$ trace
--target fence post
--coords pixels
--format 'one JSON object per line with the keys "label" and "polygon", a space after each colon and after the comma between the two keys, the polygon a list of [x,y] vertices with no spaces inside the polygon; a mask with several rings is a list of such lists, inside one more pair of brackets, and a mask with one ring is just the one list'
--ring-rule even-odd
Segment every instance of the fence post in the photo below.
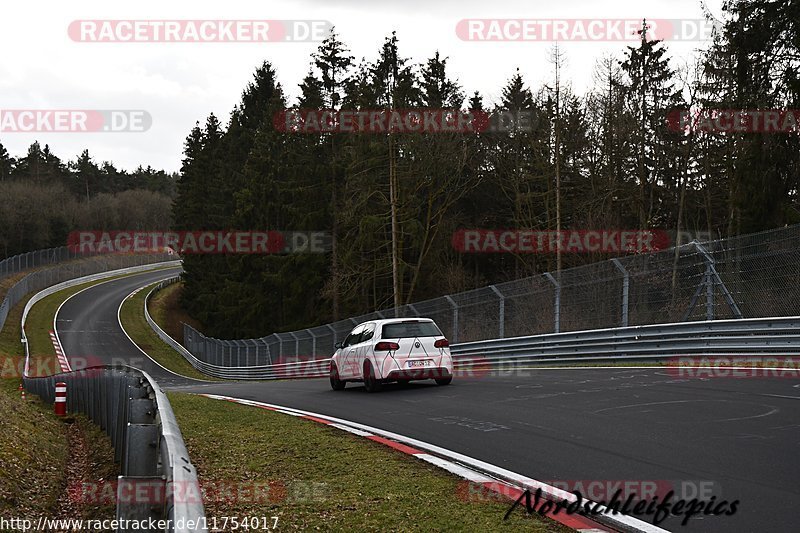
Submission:
{"label": "fence post", "polygon": [[626,328],[629,324],[629,274],[620,261],[616,258],[612,258],[612,262],[623,275],[622,302],[622,326]]}
{"label": "fence post", "polygon": [[288,333],[292,338],[295,342],[295,357],[299,357],[299,338],[293,333],[295,332],[288,332]]}
{"label": "fence post", "polygon": [[559,334],[560,330],[560,301],[561,289],[560,285],[552,275],[552,274],[548,272],[543,275],[546,277],[552,282],[555,287],[554,308],[554,332]]}
{"label": "fence post", "polygon": [[334,327],[329,323],[325,325],[331,330],[333,338],[333,345],[331,351],[332,354],[334,350],[335,352],[335,345],[337,342],[337,333]]}
{"label": "fence post", "polygon": [[715,260],[696,238],[692,243],[704,258],[706,262],[707,319],[712,321],[714,317],[713,300],[713,291],[715,282],[719,286],[726,301],[732,312],[736,318],[743,318],[741,311],[730,293],[720,277],[715,267]]}
{"label": "fence post", "polygon": [[311,337],[312,339],[312,359],[316,359],[316,337],[312,331],[310,330],[312,329],[306,329],[306,330]]}
{"label": "fence post", "polygon": [[453,309],[453,324],[452,343],[458,343],[458,306],[454,300],[448,295],[443,296],[451,305]]}
{"label": "fence post", "polygon": [[707,320],[714,320],[714,305],[713,300],[714,288],[712,280],[711,269],[711,265],[707,263],[705,276],[706,294],[706,312]]}
{"label": "fence post", "polygon": [[505,316],[505,298],[504,296],[495,285],[489,285],[490,289],[500,298],[499,307],[499,338],[505,338],[505,330],[504,326]]}

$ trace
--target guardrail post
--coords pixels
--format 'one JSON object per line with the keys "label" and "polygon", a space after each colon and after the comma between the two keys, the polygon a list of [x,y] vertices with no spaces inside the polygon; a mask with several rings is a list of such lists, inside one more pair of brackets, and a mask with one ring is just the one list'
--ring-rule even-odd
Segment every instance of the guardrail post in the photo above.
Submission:
{"label": "guardrail post", "polygon": [[490,289],[500,298],[499,305],[499,338],[504,338],[505,336],[504,330],[505,312],[505,298],[504,296],[495,285],[489,285]]}
{"label": "guardrail post", "polygon": [[622,302],[622,326],[626,328],[629,324],[629,273],[617,258],[612,258],[612,262],[623,275]]}
{"label": "guardrail post", "polygon": [[454,300],[448,295],[443,296],[451,305],[453,309],[453,320],[452,318],[453,326],[451,342],[456,344],[458,341],[458,306]]}
{"label": "guardrail post", "polygon": [[543,275],[548,278],[555,287],[554,304],[554,332],[559,334],[560,330],[560,303],[561,289],[560,285],[552,275],[548,272]]}

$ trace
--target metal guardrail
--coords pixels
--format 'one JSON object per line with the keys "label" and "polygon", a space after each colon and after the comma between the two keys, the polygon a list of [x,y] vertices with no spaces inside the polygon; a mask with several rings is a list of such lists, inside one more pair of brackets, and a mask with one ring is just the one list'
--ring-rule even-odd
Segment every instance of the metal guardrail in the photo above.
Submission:
{"label": "metal guardrail", "polygon": [[[451,345],[455,368],[466,373],[477,367],[487,369],[525,364],[543,364],[660,361],[682,356],[719,355],[749,357],[764,357],[794,355],[800,352],[800,317],[773,317],[765,318],[706,321],[624,327],[487,340]],[[184,356],[196,369],[211,376],[229,379],[258,380],[324,377],[328,375],[330,358],[306,358],[301,360],[272,365],[230,367],[210,364],[199,359],[160,328],[148,313],[147,304],[151,295],[165,286],[180,280],[176,277],[160,283],[147,294],[144,311],[148,322],[160,338]]]}
{"label": "metal guardrail", "polygon": [[491,364],[521,364],[591,362],[659,361],[684,356],[713,356],[770,357],[796,354],[800,352],[800,317],[771,317],[763,318],[690,322],[614,328],[480,341],[451,345],[451,352],[461,367]]}
{"label": "metal guardrail", "polygon": [[[116,519],[133,521],[154,520],[171,520],[166,531],[178,533],[205,531],[205,515],[197,473],[190,460],[176,420],[168,400],[156,383],[146,372],[130,367],[113,367],[103,366],[38,378],[24,377],[23,382],[26,390],[41,397],[46,403],[54,403],[56,382],[64,382],[67,386],[67,411],[84,413],[107,433],[115,449],[115,460],[121,464],[122,475],[118,478]],[[146,494],[145,501],[131,501],[129,494]]]}
{"label": "metal guardrail", "polygon": [[424,301],[420,301],[302,330],[276,333],[259,338],[229,340],[207,336],[188,325],[184,326],[183,345],[199,359],[212,365],[235,367],[272,365],[312,355],[320,360],[331,356],[336,342],[344,339],[355,325],[372,319],[427,317],[435,320],[452,344],[494,339],[629,326],[697,321],[800,315],[800,228],[800,224],[749,235],[744,235],[702,243],[696,241],[674,248],[651,253],[633,254],[470,290]]}
{"label": "metal guardrail", "polygon": [[[31,292],[41,290],[67,280],[78,278],[88,275],[119,269],[174,261],[177,256],[168,254],[139,254],[115,255],[104,254],[77,261],[73,260],[65,263],[33,272],[25,276],[9,288],[5,297],[0,304],[0,330],[2,330],[9,312]],[[74,259],[74,256],[67,256],[64,260]]]}
{"label": "metal guardrail", "polygon": [[[144,265],[105,271],[89,275],[74,278],[48,286],[34,295],[26,302],[21,319],[21,341],[24,346],[26,356],[24,374],[28,374],[30,358],[29,346],[25,328],[27,317],[30,311],[35,304],[50,295],[67,288],[89,282],[108,278],[123,274],[128,274],[146,271],[164,267],[180,266],[181,261],[164,261]],[[2,324],[0,324],[0,330],[2,330]]]}
{"label": "metal guardrail", "polygon": [[295,377],[322,377],[328,375],[330,359],[292,362],[285,364],[235,367],[219,366],[207,363],[199,359],[164,331],[155,321],[149,313],[148,306],[151,296],[163,288],[178,281],[181,277],[176,276],[159,283],[149,291],[145,299],[144,308],[144,314],[147,322],[156,334],[166,343],[179,353],[197,370],[210,376],[227,379],[242,380],[289,379]]}
{"label": "metal guardrail", "polygon": [[[29,377],[30,352],[25,329],[27,315],[34,304],[47,296],[65,288],[122,274],[150,270],[164,266],[180,266],[180,261],[142,265],[75,278],[50,286],[31,297],[26,304],[21,321],[22,340],[26,355],[23,383],[26,390],[41,397],[46,403],[53,403],[55,395],[55,382],[67,382],[67,410],[84,413],[109,435],[115,450],[115,460],[120,463],[122,472],[117,485],[117,519],[136,520],[171,520],[166,531],[172,533],[207,532],[201,492],[195,468],[191,463],[176,419],[168,400],[152,377],[139,369],[123,366],[100,366],[44,377]],[[129,494],[137,494],[136,487],[143,487],[146,495],[163,495],[162,499],[143,502],[130,501]]]}

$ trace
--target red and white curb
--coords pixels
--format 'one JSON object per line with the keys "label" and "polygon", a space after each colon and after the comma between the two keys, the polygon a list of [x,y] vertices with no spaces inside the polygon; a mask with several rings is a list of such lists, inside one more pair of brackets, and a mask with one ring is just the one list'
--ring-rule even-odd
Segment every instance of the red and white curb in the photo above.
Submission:
{"label": "red and white curb", "polygon": [[57,357],[61,368],[61,372],[71,372],[72,369],[67,358],[63,352],[60,341],[56,335],[55,331],[50,331],[49,334]]}
{"label": "red and white curb", "polygon": [[[199,394],[199,396],[246,405],[306,419],[334,427],[385,445],[434,465],[460,477],[477,486],[515,501],[528,489],[533,492],[540,488],[545,499],[575,501],[575,495],[552,486],[458,453],[421,441],[369,426],[320,414],[278,405],[214,394]],[[605,519],[613,523],[618,524],[618,528],[599,523],[583,515],[560,513],[556,514],[551,511],[544,514],[553,520],[582,533],[596,533],[622,531],[628,531],[648,533],[669,533],[663,529],[630,516],[606,514]],[[606,510],[603,506],[597,506],[601,513]],[[435,455],[422,450],[433,451]]]}

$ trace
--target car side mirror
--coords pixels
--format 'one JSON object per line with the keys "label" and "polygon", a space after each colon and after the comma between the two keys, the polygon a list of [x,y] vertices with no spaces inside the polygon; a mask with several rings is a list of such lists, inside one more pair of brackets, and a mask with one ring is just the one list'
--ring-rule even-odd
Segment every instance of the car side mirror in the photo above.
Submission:
{"label": "car side mirror", "polygon": [[334,343],[336,344],[334,345],[336,349],[341,349],[343,346],[343,342],[339,341],[341,342]]}

